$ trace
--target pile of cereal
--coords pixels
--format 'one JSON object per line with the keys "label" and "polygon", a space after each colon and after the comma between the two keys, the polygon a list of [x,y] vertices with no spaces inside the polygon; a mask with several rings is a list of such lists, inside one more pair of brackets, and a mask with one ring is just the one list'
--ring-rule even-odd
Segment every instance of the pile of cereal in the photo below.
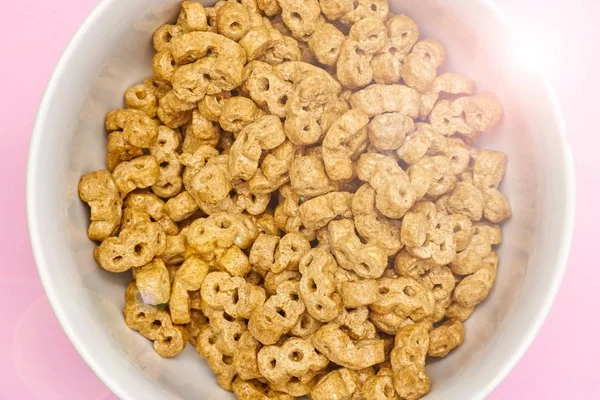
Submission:
{"label": "pile of cereal", "polygon": [[464,322],[487,296],[496,277],[498,255],[492,248],[501,242],[500,222],[511,216],[510,204],[498,190],[508,159],[501,152],[472,148],[473,141],[500,121],[503,109],[494,94],[474,94],[474,81],[457,73],[436,74],[446,58],[443,46],[434,39],[419,39],[419,28],[409,16],[390,14],[386,0],[229,0],[205,9],[199,2],[184,1],[177,23],[162,25],[154,35],[154,75],[125,91],[125,108],[109,112],[106,117],[108,136],[106,169],[85,174],[79,184],[80,198],[91,206],[90,239],[101,242],[93,254],[100,267],[112,272],[132,271],[133,280],[126,289],[125,323],[153,342],[155,352],[164,357],[176,356],[191,341],[216,375],[218,384],[241,399],[289,399],[308,395],[313,399],[416,399],[431,391],[425,365],[427,357],[444,357],[464,341]]}

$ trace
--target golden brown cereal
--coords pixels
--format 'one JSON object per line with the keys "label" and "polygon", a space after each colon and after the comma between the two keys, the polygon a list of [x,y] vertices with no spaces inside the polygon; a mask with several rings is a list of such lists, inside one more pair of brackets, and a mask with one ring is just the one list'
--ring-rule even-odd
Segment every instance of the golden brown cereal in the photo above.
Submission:
{"label": "golden brown cereal", "polygon": [[335,319],[340,313],[342,304],[341,297],[336,291],[335,273],[338,268],[334,258],[327,249],[321,247],[310,250],[307,254],[302,257],[299,268],[301,275],[299,290],[308,312],[313,317],[319,321],[324,322],[329,322]]}
{"label": "golden brown cereal", "polygon": [[451,351],[464,342],[464,328],[462,322],[458,321],[449,321],[439,327],[432,330],[429,334],[430,340],[428,352],[428,356],[433,357],[444,357]]}
{"label": "golden brown cereal", "polygon": [[150,87],[145,84],[139,84],[132,86],[125,91],[125,104],[126,108],[139,110],[144,112],[151,118],[157,117],[156,116],[158,105],[158,98],[153,87]]}
{"label": "golden brown cereal", "polygon": [[230,276],[227,272],[211,272],[203,279],[201,290],[201,296],[208,306],[218,310],[223,310],[229,315],[235,318],[249,318],[254,309],[262,305],[266,299],[266,295],[264,289],[248,283],[243,278]]}
{"label": "golden brown cereal", "polygon": [[104,240],[94,251],[94,256],[98,264],[103,268],[112,272],[123,272],[135,267],[140,267],[151,261],[154,257],[163,253],[166,245],[166,239],[164,231],[155,223],[145,222],[133,227],[121,230],[118,237],[110,237]]}
{"label": "golden brown cereal", "polygon": [[281,346],[273,345],[263,347],[258,353],[257,361],[260,372],[268,381],[276,384],[288,382],[291,377],[303,378],[307,375],[312,375],[324,369],[330,361],[325,356],[316,352],[314,347],[310,340],[298,338],[289,338]]}
{"label": "golden brown cereal", "polygon": [[188,331],[183,326],[173,325],[168,312],[157,308],[153,306],[145,304],[134,282],[131,282],[128,286],[126,291],[124,313],[126,323],[130,328],[135,330],[145,337],[153,341],[155,350],[161,357],[172,357],[180,353],[186,345],[188,340]]}
{"label": "golden brown cereal", "polygon": [[331,361],[344,367],[356,370],[366,368],[385,361],[385,347],[384,340],[378,339],[366,339],[354,340],[335,323],[330,323],[320,328],[313,336],[312,341],[316,348]]}
{"label": "golden brown cereal", "polygon": [[99,170],[83,175],[81,178],[78,187],[79,195],[82,201],[88,203],[90,210],[90,224],[88,228],[88,237],[93,240],[101,241],[115,234],[120,225],[122,213],[122,200],[116,183],[111,174],[106,170]]}
{"label": "golden brown cereal", "polygon": [[380,277],[387,266],[387,257],[385,249],[379,245],[375,244],[363,244],[355,231],[355,227],[353,221],[349,219],[343,219],[330,222],[328,226],[329,238],[333,254],[341,267],[350,271],[354,272],[361,277],[374,279]]}
{"label": "golden brown cereal", "polygon": [[298,211],[304,227],[310,230],[317,230],[326,226],[329,222],[338,217],[351,218],[352,214],[351,207],[352,195],[347,192],[331,192],[306,201],[299,205]]}
{"label": "golden brown cereal", "polygon": [[443,44],[431,38],[422,39],[416,22],[406,15],[390,13],[387,0],[221,0],[206,8],[198,1],[182,1],[178,19],[159,27],[153,37],[152,76],[126,89],[123,108],[107,112],[105,125],[108,135],[105,169],[83,175],[78,186],[80,198],[90,205],[89,238],[100,242],[93,254],[99,266],[114,273],[132,270],[134,280],[126,290],[126,324],[154,342],[155,352],[164,357],[175,356],[190,341],[207,361],[221,387],[246,400],[291,400],[305,395],[316,400],[413,400],[428,394],[431,384],[425,370],[425,357],[444,357],[465,340],[464,322],[493,289],[499,257],[493,248],[502,242],[501,223],[512,215],[509,199],[498,189],[508,167],[504,153],[473,147],[479,136],[499,124],[504,110],[495,94],[475,92],[475,81],[457,72],[438,73],[447,56]]}
{"label": "golden brown cereal", "polygon": [[376,192],[369,184],[363,184],[355,193],[352,200],[352,212],[354,216],[354,221],[356,229],[361,237],[364,238],[367,242],[377,244],[385,248],[388,256],[394,256],[402,246],[400,231],[400,221],[387,218],[379,213],[375,206]]}
{"label": "golden brown cereal", "polygon": [[358,178],[369,183],[376,192],[376,207],[381,213],[390,218],[400,218],[412,207],[416,199],[416,194],[405,171],[391,158],[380,154],[370,153],[366,153],[361,156],[357,165]]}
{"label": "golden brown cereal", "polygon": [[487,256],[483,258],[481,268],[465,278],[457,284],[453,297],[454,300],[463,307],[471,307],[475,306],[484,300],[488,295],[496,278],[498,258],[498,254],[492,251]]}
{"label": "golden brown cereal", "polygon": [[184,32],[197,31],[205,31],[208,29],[206,12],[202,4],[196,1],[183,1],[181,4],[181,11],[176,22]]}
{"label": "golden brown cereal", "polygon": [[255,309],[248,323],[248,328],[254,337],[266,345],[275,344],[280,339],[282,335],[290,331],[298,322],[305,310],[305,306],[300,297],[299,284],[297,281],[288,281],[281,284],[277,287],[277,293],[269,298],[264,304]]}
{"label": "golden brown cereal", "polygon": [[189,292],[199,290],[201,285],[208,273],[209,269],[209,264],[196,257],[190,257],[183,263],[176,273],[173,281],[170,301],[169,306],[171,317],[175,323],[183,324],[190,322],[190,303]]}
{"label": "golden brown cereal", "polygon": [[295,398],[290,395],[280,392],[274,390],[265,384],[257,380],[244,380],[239,377],[233,381],[232,390],[238,399],[251,400],[292,400]]}
{"label": "golden brown cereal", "polygon": [[394,348],[391,353],[392,374],[394,386],[397,392],[402,399],[412,400],[417,399],[428,393],[431,386],[429,378],[425,371],[425,361],[430,342],[428,332],[426,328],[419,324],[404,326],[396,335]]}
{"label": "golden brown cereal", "polygon": [[182,126],[189,122],[192,118],[192,110],[196,107],[196,103],[184,101],[180,100],[175,94],[173,90],[172,90],[160,99],[157,114],[162,123],[168,127],[174,129]]}
{"label": "golden brown cereal", "polygon": [[133,269],[133,274],[137,288],[144,303],[151,305],[158,305],[168,303],[171,289],[168,271],[163,261],[159,259],[155,259],[148,264]]}
{"label": "golden brown cereal", "polygon": [[335,180],[348,179],[352,178],[353,173],[351,156],[353,152],[351,144],[353,140],[362,136],[362,141],[366,141],[366,127],[369,121],[368,116],[360,110],[350,110],[333,123],[323,141],[323,161],[328,174],[330,178]]}

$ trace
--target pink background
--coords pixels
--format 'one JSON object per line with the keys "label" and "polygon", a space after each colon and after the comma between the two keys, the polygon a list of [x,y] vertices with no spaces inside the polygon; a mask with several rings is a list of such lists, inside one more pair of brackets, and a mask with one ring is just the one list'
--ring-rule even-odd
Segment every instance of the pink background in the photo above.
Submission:
{"label": "pink background", "polygon": [[[0,399],[114,399],[110,392],[94,375],[76,353],[54,317],[40,284],[30,249],[25,216],[25,173],[30,133],[43,89],[60,54],[77,27],[93,8],[97,0],[3,1],[0,34],[2,91],[0,97],[0,159],[3,165],[0,169],[0,222],[0,358]],[[600,398],[600,376],[597,365],[600,352],[597,343],[600,272],[596,253],[600,212],[597,199],[600,181],[597,148],[600,144],[597,131],[600,58],[596,42],[600,37],[600,27],[595,18],[600,12],[600,3],[594,0],[528,1],[526,6],[519,0],[496,0],[520,31],[558,93],[568,127],[568,140],[572,148],[577,172],[577,209],[576,226],[569,266],[555,304],[541,332],[520,363],[489,398],[493,400],[512,398],[581,399]]]}

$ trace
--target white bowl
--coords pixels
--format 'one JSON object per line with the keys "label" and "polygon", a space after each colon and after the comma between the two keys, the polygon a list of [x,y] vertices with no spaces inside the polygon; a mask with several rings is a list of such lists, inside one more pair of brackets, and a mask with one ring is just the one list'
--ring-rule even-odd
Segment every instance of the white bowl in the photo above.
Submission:
{"label": "white bowl", "polygon": [[[104,0],[99,4],[74,37],[57,66],[42,101],[32,138],[28,170],[27,205],[31,241],[42,282],[58,319],[77,350],[103,382],[121,399],[228,399],[232,396],[218,388],[212,373],[191,346],[175,359],[161,359],[153,350],[150,342],[126,327],[122,315],[125,286],[130,274],[110,274],[97,267],[92,257],[93,243],[87,239],[88,212],[77,196],[77,180],[84,173],[104,167],[106,135],[103,128],[104,114],[109,110],[121,107],[124,89],[151,74],[151,34],[161,24],[175,19],[179,2],[175,0]],[[503,102],[505,117],[501,126],[484,137],[480,144],[508,153],[509,167],[502,188],[512,203],[514,217],[505,225],[497,282],[490,296],[466,323],[466,342],[445,359],[431,363],[427,369],[434,385],[428,399],[482,399],[501,381],[524,353],[538,331],[556,294],[565,268],[574,221],[574,171],[561,114],[553,93],[536,73],[520,63],[518,39],[513,36],[503,16],[491,1],[391,0],[392,10],[412,16],[422,29],[422,37],[436,38],[444,44],[448,53],[447,70],[462,72],[474,78],[480,91],[495,91]]]}

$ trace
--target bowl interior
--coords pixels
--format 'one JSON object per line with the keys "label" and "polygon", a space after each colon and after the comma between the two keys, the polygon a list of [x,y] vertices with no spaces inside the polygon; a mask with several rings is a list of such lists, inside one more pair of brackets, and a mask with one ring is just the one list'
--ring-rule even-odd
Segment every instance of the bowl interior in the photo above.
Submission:
{"label": "bowl interior", "polygon": [[[151,34],[163,23],[174,20],[179,6],[178,0],[104,0],[85,23],[59,63],[42,104],[32,143],[28,181],[28,209],[32,242],[41,277],[58,318],[76,347],[100,378],[121,398],[179,398],[228,399],[232,396],[218,388],[212,373],[191,346],[175,359],[165,360],[156,355],[150,342],[128,328],[123,321],[124,290],[131,274],[110,274],[97,267],[92,257],[93,245],[86,236],[89,214],[77,195],[78,178],[84,173],[104,167],[106,136],[103,126],[105,112],[122,106],[124,89],[151,74]],[[560,281],[569,244],[572,215],[572,173],[564,142],[561,121],[551,96],[538,76],[520,65],[511,35],[488,1],[450,2],[439,0],[391,0],[392,11],[405,13],[414,18],[421,28],[421,36],[439,39],[447,49],[448,58],[444,70],[464,73],[475,79],[479,91],[492,91],[498,94],[505,108],[505,119],[496,130],[484,136],[479,145],[503,151],[509,156],[509,167],[502,189],[511,201],[514,216],[505,226],[497,282],[490,296],[467,322],[465,343],[445,359],[431,363],[427,369],[433,383],[433,390],[427,399],[482,398],[504,377],[526,348],[542,322]]]}

